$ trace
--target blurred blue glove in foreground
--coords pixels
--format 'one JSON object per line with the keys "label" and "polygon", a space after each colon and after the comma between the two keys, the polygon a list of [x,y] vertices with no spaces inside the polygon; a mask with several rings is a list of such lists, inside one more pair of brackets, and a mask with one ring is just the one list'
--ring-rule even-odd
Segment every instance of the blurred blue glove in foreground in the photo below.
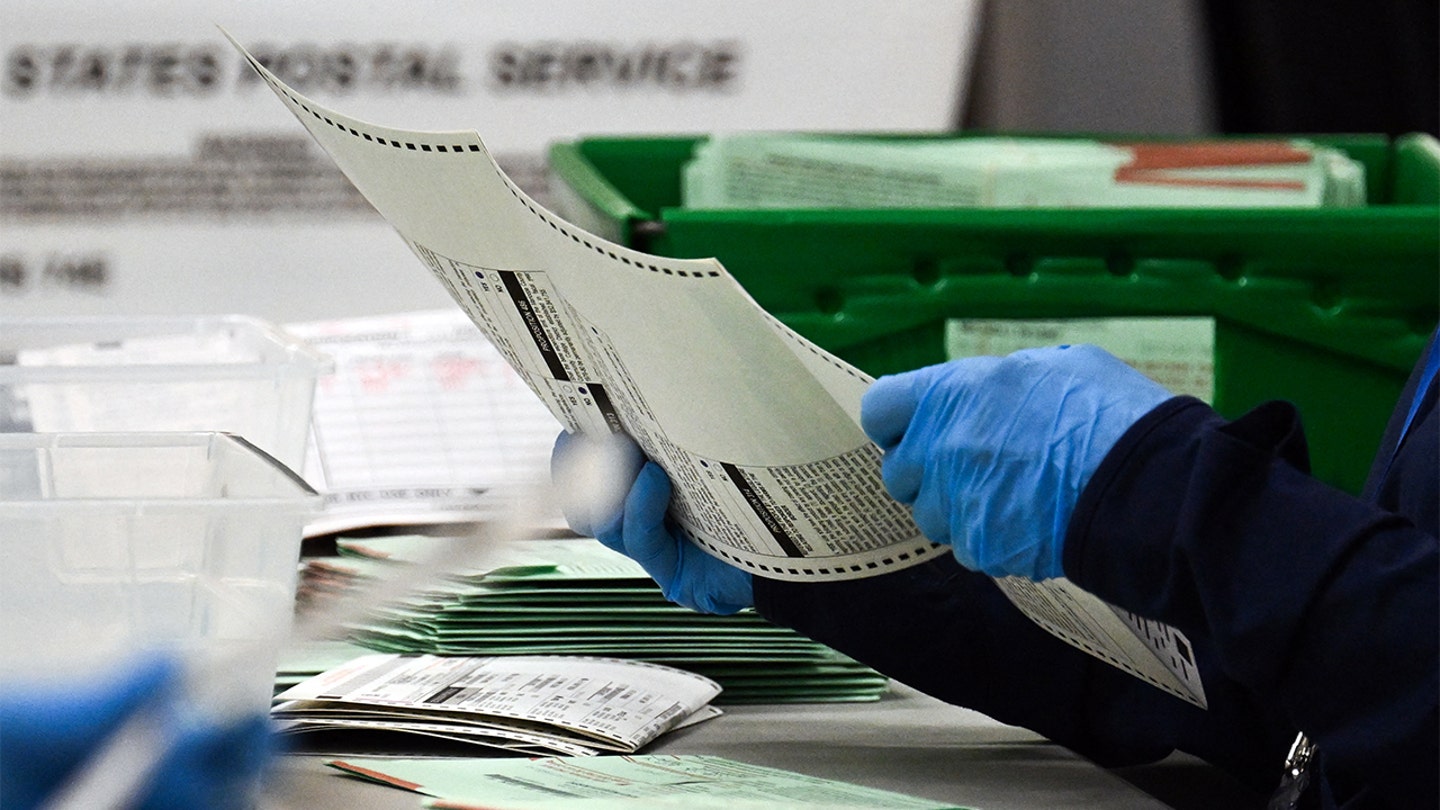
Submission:
{"label": "blurred blue glove in foreground", "polygon": [[957,558],[964,566],[995,577],[1014,575],[1037,580],[1062,576],[1062,543],[1078,497],[1109,449],[1136,420],[1171,396],[1167,390],[1094,345],[1023,350],[1004,358],[980,357],[960,360],[878,379],[862,398],[862,428],[884,452],[881,475],[888,491],[900,502],[911,504],[918,527],[932,541],[952,545]]}
{"label": "blurred blue glove in foreground", "polygon": [[31,808],[51,800],[58,789],[82,769],[113,734],[133,716],[143,711],[154,711],[161,718],[171,743],[133,806],[147,809],[204,807],[211,808],[243,807],[255,801],[258,779],[270,759],[273,744],[267,718],[260,713],[224,728],[181,719],[185,713],[174,709],[181,689],[178,665],[169,659],[152,658],[103,680],[77,688],[72,684],[39,690],[6,689],[0,696],[0,793],[5,808]]}
{"label": "blurred blue glove in foreground", "polygon": [[563,431],[557,439],[552,455],[552,476],[562,496],[562,511],[573,531],[596,537],[602,544],[635,560],[658,583],[666,599],[703,613],[728,615],[753,605],[752,575],[709,554],[668,528],[665,518],[671,495],[671,482],[660,466],[647,460],[632,439],[618,435],[605,440],[590,439]]}

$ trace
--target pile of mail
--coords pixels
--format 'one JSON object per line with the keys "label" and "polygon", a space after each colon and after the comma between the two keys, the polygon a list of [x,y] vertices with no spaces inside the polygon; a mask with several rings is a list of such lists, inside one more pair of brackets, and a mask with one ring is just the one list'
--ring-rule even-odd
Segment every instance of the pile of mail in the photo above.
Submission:
{"label": "pile of mail", "polygon": [[684,206],[693,209],[742,208],[905,208],[1276,207],[1359,206],[1365,203],[1364,167],[1341,151],[1302,140],[1239,140],[1115,142],[1070,138],[971,137],[939,139],[888,139],[780,134],[741,134],[715,137],[701,143],[683,173]]}
{"label": "pile of mail", "polygon": [[271,713],[285,736],[342,732],[374,736],[405,735],[489,747],[530,755],[592,756],[604,752],[632,753],[672,729],[718,716],[721,712],[708,705],[721,689],[713,681],[684,671],[631,661],[575,656],[442,657],[381,655],[359,657],[285,690]]}
{"label": "pile of mail", "polygon": [[[718,701],[728,703],[848,702],[877,700],[888,689],[888,680],[877,672],[788,629],[775,626],[749,610],[733,616],[702,615],[666,601],[655,584],[636,563],[588,538],[522,541],[505,550],[509,563],[483,571],[460,572],[395,604],[380,607],[352,627],[350,641],[375,651],[453,656],[535,655],[590,655],[639,660],[686,670],[717,681],[724,689]],[[309,558],[302,577],[301,594],[310,601],[370,580],[391,576],[408,561],[420,560],[445,539],[418,535],[337,540],[342,556]]]}

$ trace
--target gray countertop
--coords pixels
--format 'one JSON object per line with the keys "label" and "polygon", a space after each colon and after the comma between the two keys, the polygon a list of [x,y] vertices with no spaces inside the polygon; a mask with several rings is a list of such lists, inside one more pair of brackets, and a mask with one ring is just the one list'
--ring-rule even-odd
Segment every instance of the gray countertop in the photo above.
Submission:
{"label": "gray countertop", "polygon": [[[1032,808],[1158,808],[1244,805],[1234,786],[1204,763],[1180,759],[1119,773],[1108,771],[1025,730],[1003,725],[981,714],[951,706],[898,685],[880,701],[871,703],[744,706],[725,707],[725,716],[663,736],[642,753],[707,754],[989,810]],[[266,810],[351,810],[419,807],[419,795],[349,777],[324,766],[327,756],[291,754],[283,758],[267,793]]]}

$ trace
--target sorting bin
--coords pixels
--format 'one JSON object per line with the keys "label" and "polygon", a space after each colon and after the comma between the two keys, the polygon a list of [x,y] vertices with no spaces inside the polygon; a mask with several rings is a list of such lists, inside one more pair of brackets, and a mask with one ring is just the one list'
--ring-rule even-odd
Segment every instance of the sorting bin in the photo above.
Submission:
{"label": "sorting bin", "polygon": [[550,149],[554,204],[563,217],[599,235],[654,254],[680,258],[717,257],[762,307],[811,340],[875,376],[945,360],[945,322],[962,318],[1043,319],[1136,316],[1205,316],[1214,320],[1214,406],[1231,417],[1267,399],[1289,399],[1302,411],[1316,476],[1353,492],[1361,487],[1385,423],[1409,371],[1440,316],[1440,143],[1426,134],[1391,139],[1383,136],[1313,136],[1306,139],[1341,150],[1365,166],[1367,203],[1355,208],[1299,208],[688,210],[681,206],[681,171],[701,137],[602,137],[557,143]]}
{"label": "sorting bin", "polygon": [[52,686],[91,679],[139,655],[164,651],[189,664],[189,685],[198,704],[220,715],[262,713],[268,709],[279,651],[290,630],[304,522],[319,508],[319,496],[287,467],[237,436],[215,432],[0,433],[0,672],[0,686],[39,682]]}
{"label": "sorting bin", "polygon": [[242,315],[189,317],[135,317],[113,316],[7,318],[0,322],[0,432],[222,431],[238,434],[298,472],[303,465],[317,378],[333,365],[329,358],[269,323]]}

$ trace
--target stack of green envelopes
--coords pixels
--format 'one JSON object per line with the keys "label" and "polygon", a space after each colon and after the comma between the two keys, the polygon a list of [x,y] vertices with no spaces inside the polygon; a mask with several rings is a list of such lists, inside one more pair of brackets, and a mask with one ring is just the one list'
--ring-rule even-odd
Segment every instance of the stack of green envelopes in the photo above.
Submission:
{"label": "stack of green envelopes", "polygon": [[[376,608],[368,619],[352,626],[351,642],[382,652],[451,655],[553,654],[633,658],[689,670],[718,681],[724,689],[717,703],[855,702],[877,700],[889,687],[885,676],[791,630],[773,625],[750,610],[731,616],[703,615],[669,603],[639,565],[587,538],[524,541],[505,551],[505,565],[482,572],[457,573],[398,603]],[[346,584],[394,574],[407,561],[419,559],[444,538],[403,536],[339,541],[340,557],[309,560],[305,570],[306,590],[344,588]]]}
{"label": "stack of green envelopes", "polygon": [[791,133],[739,133],[715,136],[700,142],[683,172],[682,189],[686,209],[865,208],[972,208],[1319,207],[1357,207],[1365,204],[1365,167],[1339,149],[1297,139],[1205,139],[1189,141],[1107,141],[1070,137],[863,138]]}

